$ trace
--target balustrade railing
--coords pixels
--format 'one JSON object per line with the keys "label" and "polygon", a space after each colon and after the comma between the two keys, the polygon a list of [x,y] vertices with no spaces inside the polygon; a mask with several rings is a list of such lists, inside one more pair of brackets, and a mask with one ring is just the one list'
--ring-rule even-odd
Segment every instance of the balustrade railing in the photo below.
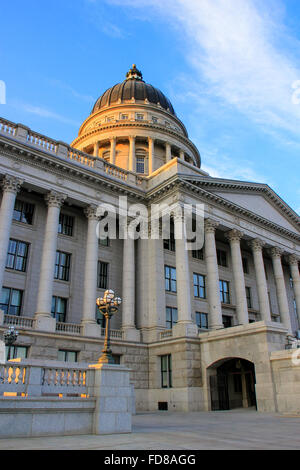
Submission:
{"label": "balustrade railing", "polygon": [[[119,339],[123,339],[123,334],[122,330],[116,330],[112,329],[111,331],[110,329],[110,334],[111,338]],[[105,328],[101,328],[101,336],[104,337],[105,337]]]}
{"label": "balustrade railing", "polygon": [[68,151],[67,158],[78,163],[82,164],[82,165],[94,168],[95,164],[96,158],[82,152],[76,149],[70,147]]}
{"label": "balustrade railing", "polygon": [[35,145],[42,148],[42,149],[47,151],[50,152],[56,153],[57,148],[57,144],[55,141],[51,140],[44,136],[30,131],[27,136],[27,142],[33,145]]}
{"label": "balustrade railing", "polygon": [[62,333],[80,335],[82,330],[82,329],[81,325],[77,324],[71,324],[67,323],[57,322],[56,325],[56,331]]}
{"label": "balustrade railing", "polygon": [[0,366],[0,395],[10,396],[13,394],[25,394],[28,384],[28,371],[26,366],[10,364]]}
{"label": "balustrade railing", "polygon": [[0,118],[0,130],[1,132],[9,134],[13,136],[16,134],[17,125],[16,124],[6,120]]}
{"label": "balustrade railing", "polygon": [[160,333],[160,339],[162,340],[166,338],[172,337],[173,335],[173,331],[171,330],[166,330]]}
{"label": "balustrade railing", "polygon": [[34,318],[22,317],[10,315],[4,315],[4,325],[15,326],[19,328],[29,329],[33,329],[34,327],[34,322],[35,322]]}

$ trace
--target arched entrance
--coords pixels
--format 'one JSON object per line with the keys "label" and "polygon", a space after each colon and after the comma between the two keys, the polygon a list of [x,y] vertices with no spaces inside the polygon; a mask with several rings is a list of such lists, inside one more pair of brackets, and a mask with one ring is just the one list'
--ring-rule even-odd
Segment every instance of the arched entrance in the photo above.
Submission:
{"label": "arched entrance", "polygon": [[245,408],[256,407],[256,400],[255,385],[256,381],[255,374],[255,368],[253,363],[241,358],[231,358],[220,361],[210,367],[209,371],[211,403],[211,407],[212,411],[228,410],[240,408]]}

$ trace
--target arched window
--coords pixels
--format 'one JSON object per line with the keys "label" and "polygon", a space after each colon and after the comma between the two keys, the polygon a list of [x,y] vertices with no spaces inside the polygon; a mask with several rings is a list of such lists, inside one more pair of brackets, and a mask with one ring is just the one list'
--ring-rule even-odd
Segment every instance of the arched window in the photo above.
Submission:
{"label": "arched window", "polygon": [[103,151],[102,157],[105,161],[109,163],[110,161],[110,151],[105,151],[104,153]]}
{"label": "arched window", "polygon": [[136,159],[136,173],[144,174],[145,172],[145,157],[143,156],[137,156]]}

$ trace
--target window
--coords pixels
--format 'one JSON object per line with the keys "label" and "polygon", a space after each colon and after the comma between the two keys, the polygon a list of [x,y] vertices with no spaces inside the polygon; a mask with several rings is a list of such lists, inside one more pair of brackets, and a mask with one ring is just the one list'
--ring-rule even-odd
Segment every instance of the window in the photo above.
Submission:
{"label": "window", "polygon": [[246,287],[246,293],[247,305],[250,310],[252,307],[251,289],[250,287]]}
{"label": "window", "polygon": [[205,278],[203,275],[197,274],[194,273],[193,277],[194,283],[194,294],[195,298],[199,298],[204,299],[206,298],[206,296]]}
{"label": "window", "polygon": [[98,307],[96,307],[96,321],[98,325],[100,325],[101,328],[105,328],[106,326],[106,320],[103,314],[99,311]]}
{"label": "window", "polygon": [[144,114],[136,114],[136,119],[139,120],[144,120]]}
{"label": "window", "polygon": [[223,323],[224,328],[231,328],[232,326],[232,317],[228,316],[224,316],[222,317]]}
{"label": "window", "polygon": [[105,151],[104,153],[103,151],[102,157],[106,162],[110,163],[110,155],[111,155],[110,151]]}
{"label": "window", "polygon": [[154,123],[158,123],[158,118],[153,116],[152,117],[152,122]]}
{"label": "window", "polygon": [[61,234],[69,236],[73,236],[74,217],[66,215],[61,213],[59,218],[59,222],[58,233]]}
{"label": "window", "polygon": [[99,289],[107,289],[108,287],[108,263],[98,261],[98,283],[97,285]]}
{"label": "window", "polygon": [[55,318],[57,322],[65,323],[66,319],[67,307],[67,299],[59,297],[53,296],[52,299],[52,306],[51,311],[53,318]]}
{"label": "window", "polygon": [[248,258],[243,257],[242,259],[243,267],[244,274],[249,274],[249,267]]}
{"label": "window", "polygon": [[166,326],[168,329],[172,329],[175,324],[177,324],[178,320],[178,312],[177,308],[167,307],[166,310]]}
{"label": "window", "polygon": [[121,120],[128,120],[129,119],[129,115],[127,114],[121,114]]}
{"label": "window", "polygon": [[161,356],[161,387],[164,388],[172,388],[172,359],[171,355],[164,355],[166,356]]}
{"label": "window", "polygon": [[11,315],[20,316],[21,312],[22,303],[23,291],[10,288],[3,287],[0,299],[0,309],[3,310],[6,315]]}
{"label": "window", "polygon": [[176,272],[176,268],[168,267],[170,266],[165,266],[165,285],[166,291],[176,293],[177,291]]}
{"label": "window", "polygon": [[58,353],[58,361],[67,362],[77,362],[77,355],[78,355],[77,351],[59,350]]}
{"label": "window", "polygon": [[121,355],[113,354],[112,353],[112,358],[114,362],[115,365],[120,365],[121,363]]}
{"label": "window", "polygon": [[32,225],[33,221],[34,205],[21,201],[17,199],[15,203],[15,205],[13,215],[13,220],[24,223],[25,224]]}
{"label": "window", "polygon": [[217,252],[217,257],[218,265],[222,267],[227,267],[227,252],[223,250],[218,249]]}
{"label": "window", "polygon": [[144,174],[145,172],[145,158],[143,157],[137,157],[136,160],[136,172],[140,174]]}
{"label": "window", "polygon": [[69,281],[70,273],[70,267],[71,255],[60,251],[57,251],[56,255],[55,274],[55,279],[65,281]]}
{"label": "window", "polygon": [[22,272],[26,272],[26,268],[29,248],[29,244],[27,243],[11,239],[10,238],[9,244],[7,258],[6,268],[11,269]]}
{"label": "window", "polygon": [[107,116],[106,118],[106,122],[110,122],[114,120],[114,116]]}
{"label": "window", "polygon": [[199,329],[208,329],[208,314],[204,313],[196,312],[196,323]]}
{"label": "window", "polygon": [[195,259],[200,260],[204,260],[204,253],[203,249],[199,250],[193,250],[192,253],[192,257]]}
{"label": "window", "polygon": [[14,345],[16,346],[6,346],[5,350],[6,352],[6,360],[19,359],[26,359],[28,356],[28,352],[29,348],[28,347],[24,347],[18,346]]}
{"label": "window", "polygon": [[175,233],[174,222],[175,221],[171,220],[170,227],[170,238],[168,239],[164,239],[164,249],[174,252],[176,251],[176,246]]}
{"label": "window", "polygon": [[229,282],[227,281],[220,280],[220,298],[222,303],[226,304],[230,304],[230,299],[229,286]]}
{"label": "window", "polygon": [[99,246],[104,247],[109,247],[110,245],[110,240],[108,236],[107,238],[103,239],[99,238],[99,243],[98,241]]}

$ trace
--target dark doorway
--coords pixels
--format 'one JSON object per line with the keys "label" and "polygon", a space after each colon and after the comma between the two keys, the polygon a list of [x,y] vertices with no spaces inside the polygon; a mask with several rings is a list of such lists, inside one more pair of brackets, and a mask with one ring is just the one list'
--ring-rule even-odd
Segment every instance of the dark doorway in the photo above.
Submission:
{"label": "dark doorway", "polygon": [[254,364],[248,361],[237,358],[224,361],[218,367],[214,367],[215,374],[210,376],[210,386],[212,411],[230,410],[232,409],[256,407],[256,400],[255,385],[256,381]]}

